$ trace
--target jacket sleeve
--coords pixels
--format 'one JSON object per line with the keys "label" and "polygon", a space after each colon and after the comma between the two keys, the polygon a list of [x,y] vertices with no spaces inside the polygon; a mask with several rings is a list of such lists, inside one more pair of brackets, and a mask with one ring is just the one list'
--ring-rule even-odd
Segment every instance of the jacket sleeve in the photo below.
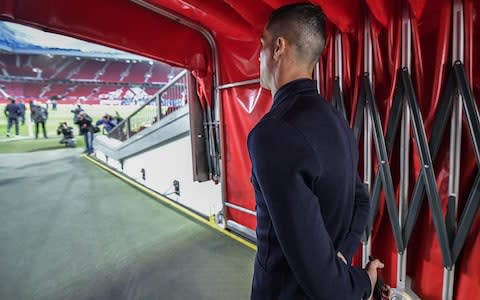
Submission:
{"label": "jacket sleeve", "polygon": [[324,223],[318,198],[308,186],[313,169],[320,166],[312,162],[313,150],[302,136],[300,132],[282,120],[274,119],[265,119],[252,132],[249,139],[249,147],[252,164],[252,168],[267,206],[279,244],[295,277],[302,288],[309,297],[315,299],[347,299],[360,299],[369,297],[371,288],[369,277],[365,270],[352,267],[343,263],[338,257]]}
{"label": "jacket sleeve", "polygon": [[365,187],[357,173],[355,185],[354,209],[351,223],[350,230],[347,236],[340,245],[338,250],[342,253],[347,260],[350,265],[351,260],[357,249],[362,235],[365,229],[369,213],[370,207],[370,199]]}

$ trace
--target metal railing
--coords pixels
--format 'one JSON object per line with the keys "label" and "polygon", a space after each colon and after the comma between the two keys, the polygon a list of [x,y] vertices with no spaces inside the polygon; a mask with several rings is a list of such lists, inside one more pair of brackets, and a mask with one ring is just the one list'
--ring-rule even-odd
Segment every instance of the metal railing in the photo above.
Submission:
{"label": "metal railing", "polygon": [[[452,68],[439,104],[433,126],[431,137],[427,140],[424,124],[415,94],[409,71],[404,67],[399,73],[399,81],[397,85],[386,133],[383,130],[379,114],[368,73],[364,75],[362,89],[356,113],[354,132],[358,142],[364,117],[364,107],[368,110],[374,126],[374,136],[378,165],[378,169],[373,186],[371,197],[372,201],[365,237],[369,237],[378,208],[382,187],[384,190],[387,209],[397,250],[400,254],[405,252],[421,209],[422,203],[426,195],[443,259],[443,265],[447,272],[447,278],[453,276],[452,271],[459,257],[475,218],[480,208],[480,172],[478,172],[460,217],[456,217],[456,195],[449,195],[446,216],[442,211],[439,192],[435,180],[436,176],[433,166],[445,134],[449,119],[454,112],[453,107],[457,101],[456,97],[460,95],[464,113],[468,122],[468,129],[477,164],[480,165],[480,117],[478,108],[466,76],[463,64],[458,60]],[[396,197],[389,162],[401,120],[402,106],[403,101],[407,101],[420,161],[422,166],[410,199],[405,218],[399,219],[399,210],[396,206]],[[446,294],[450,295],[451,291],[447,289]]]}
{"label": "metal railing", "polygon": [[187,104],[188,84],[187,70],[184,70],[177,75],[170,81],[151,98],[124,120],[117,125],[107,136],[124,142],[143,130],[153,125],[166,116]]}
{"label": "metal railing", "polygon": [[[454,0],[452,40],[452,65],[437,108],[429,140],[427,137],[424,122],[413,85],[410,72],[411,68],[412,36],[409,12],[404,12],[402,19],[402,67],[399,72],[386,132],[383,128],[373,89],[373,68],[370,29],[368,21],[365,28],[364,61],[366,66],[355,115],[354,134],[359,143],[362,132],[364,137],[365,168],[370,174],[373,161],[371,154],[376,154],[377,167],[374,172],[374,181],[369,177],[365,181],[369,183],[371,195],[371,208],[363,241],[364,247],[363,260],[364,264],[371,251],[371,234],[380,201],[385,201],[394,239],[398,254],[397,267],[397,284],[394,290],[394,299],[418,299],[407,282],[407,249],[424,201],[428,199],[428,210],[432,218],[435,232],[441,252],[444,271],[442,298],[446,300],[453,299],[455,272],[455,266],[480,208],[480,174],[478,170],[462,211],[458,209],[460,173],[460,157],[464,142],[461,138],[462,132],[462,113],[468,122],[468,130],[477,165],[480,166],[480,117],[479,110],[463,65],[464,55],[463,0]],[[448,199],[446,213],[443,213],[441,191],[437,185],[434,164],[439,153],[441,144],[446,139],[448,128],[450,131]],[[390,164],[396,140],[400,140],[400,176],[398,197],[395,191]],[[411,194],[409,194],[411,159],[409,147],[412,140],[415,142],[421,166]],[[338,104],[343,100],[338,93],[334,93],[334,105],[341,110]],[[371,151],[369,141],[374,140],[375,150]]]}

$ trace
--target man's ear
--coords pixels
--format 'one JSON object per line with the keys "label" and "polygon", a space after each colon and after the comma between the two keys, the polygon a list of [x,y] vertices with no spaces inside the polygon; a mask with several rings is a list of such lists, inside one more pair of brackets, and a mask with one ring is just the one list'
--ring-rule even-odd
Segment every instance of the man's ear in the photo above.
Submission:
{"label": "man's ear", "polygon": [[283,37],[279,37],[275,40],[273,57],[276,61],[277,60],[285,53],[286,41]]}

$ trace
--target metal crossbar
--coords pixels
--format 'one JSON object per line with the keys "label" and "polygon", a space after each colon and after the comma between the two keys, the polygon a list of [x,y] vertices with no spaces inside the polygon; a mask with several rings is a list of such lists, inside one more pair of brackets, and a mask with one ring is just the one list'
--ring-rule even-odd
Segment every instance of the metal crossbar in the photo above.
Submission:
{"label": "metal crossbar", "polygon": [[439,239],[439,242],[442,253],[443,263],[445,267],[451,266],[453,265],[445,220],[442,216],[442,210],[440,204],[440,197],[437,189],[436,188],[435,174],[433,168],[433,163],[430,151],[428,145],[422,116],[421,116],[408,69],[405,68],[401,70],[401,79],[405,94],[407,100],[411,110],[413,124],[417,147],[422,165],[422,176],[419,177],[419,180],[423,181],[425,186],[425,190],[431,211],[434,225],[436,231]]}
{"label": "metal crossbar", "polygon": [[[443,93],[438,107],[432,129],[432,133],[429,144],[429,148],[433,162],[436,159],[448,120],[448,118],[452,111],[452,103],[451,99],[454,88],[453,74],[452,73],[446,83],[445,93]],[[403,239],[408,242],[409,240],[418,216],[424,196],[425,189],[424,180],[418,180],[414,188],[410,205],[412,209],[408,212],[403,235]],[[423,178],[424,173],[422,168],[419,178]]]}
{"label": "metal crossbar", "polygon": [[[480,206],[480,171],[478,172],[459,222],[457,230],[455,218],[453,199],[449,199],[449,203],[446,216],[443,216],[433,168],[433,162],[437,156],[453,106],[454,96],[458,94],[462,95],[465,111],[469,124],[470,135],[474,148],[478,167],[480,164],[480,119],[477,105],[467,81],[462,63],[456,62],[449,76],[437,110],[429,144],[427,140],[425,130],[408,69],[404,68],[400,71],[385,139],[379,115],[368,74],[365,74],[356,113],[354,132],[357,141],[359,140],[365,109],[369,110],[374,127],[374,139],[379,166],[373,187],[371,197],[372,204],[366,231],[366,237],[370,233],[378,206],[382,186],[385,192],[385,198],[391,224],[398,252],[402,253],[406,248],[420,211],[422,202],[426,193],[441,248],[444,267],[448,269],[453,267],[459,256]],[[401,117],[402,99],[406,99],[410,109],[417,148],[419,152],[422,167],[414,189],[404,224],[399,224],[394,189],[389,162]]]}
{"label": "metal crossbar", "polygon": [[[469,125],[470,134],[476,155],[477,165],[480,165],[479,145],[480,135],[480,120],[477,106],[467,82],[463,65],[459,60],[454,64],[453,69],[448,78],[444,92],[441,98],[432,130],[432,134],[429,145],[429,150],[434,160],[437,155],[445,130],[448,119],[452,112],[453,100],[456,93],[463,95],[463,102]],[[441,210],[435,216],[441,227],[445,223],[446,231],[439,233],[436,227],[437,233],[443,235],[444,240],[446,234],[449,242],[441,244],[445,267],[449,268],[453,266],[457,260],[479,208],[480,202],[480,172],[476,178],[459,222],[458,230],[454,230],[456,226],[453,200],[450,196],[448,206],[447,215],[444,222],[440,221]],[[425,178],[426,174],[422,171],[413,193],[411,204],[412,209],[408,213],[404,234],[404,240],[408,242],[416,222],[421,205],[425,190]],[[451,260],[444,261],[449,255],[451,256]]]}
{"label": "metal crossbar", "polygon": [[466,78],[465,71],[463,65],[459,60],[454,65],[454,71],[458,90],[464,98],[464,103],[466,114],[468,121],[473,145],[477,161],[477,164],[480,168],[480,118],[479,111],[474,98],[473,94]]}
{"label": "metal crossbar", "polygon": [[396,208],[395,194],[391,171],[389,164],[388,153],[384,138],[379,112],[372,92],[369,76],[367,73],[363,76],[363,84],[359,101],[357,105],[356,124],[355,128],[358,129],[356,134],[357,142],[359,137],[359,128],[363,122],[364,109],[367,105],[373,123],[374,139],[379,166],[378,167],[378,175],[375,182],[372,197],[372,208],[370,212],[367,228],[367,237],[373,224],[375,213],[377,211],[380,194],[380,179],[385,190],[387,208],[398,252],[403,252],[405,248],[401,235],[401,231],[398,221],[398,211]]}
{"label": "metal crossbar", "polygon": [[[478,108],[470,87],[467,81],[465,71],[463,65],[459,60],[454,65],[454,69],[458,92],[463,96],[463,102],[465,111],[469,125],[470,135],[476,156],[477,166],[480,171],[480,117]],[[461,217],[456,236],[454,240],[452,249],[454,262],[456,261],[464,244],[480,206],[480,172],[479,170]]]}

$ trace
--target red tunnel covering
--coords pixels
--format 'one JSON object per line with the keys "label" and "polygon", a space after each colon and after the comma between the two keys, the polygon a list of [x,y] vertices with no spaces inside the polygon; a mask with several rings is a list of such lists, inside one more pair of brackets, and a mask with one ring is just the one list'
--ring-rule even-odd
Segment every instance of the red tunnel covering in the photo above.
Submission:
{"label": "red tunnel covering", "polygon": [[[451,60],[451,24],[452,0],[369,0],[361,1],[339,0],[310,1],[321,5],[330,21],[326,49],[321,60],[321,90],[328,100],[332,97],[334,75],[334,34],[337,29],[342,33],[344,70],[343,87],[348,115],[352,123],[359,91],[359,79],[363,72],[363,24],[366,16],[370,15],[374,58],[374,91],[381,115],[384,131],[390,113],[397,72],[400,66],[400,19],[403,5],[408,5],[412,16],[413,44],[413,65],[411,70],[428,137]],[[198,91],[203,99],[203,105],[211,105],[213,83],[210,77],[214,71],[212,52],[206,39],[198,32],[129,1],[124,0],[76,1],[45,0],[40,7],[35,0],[5,0],[0,2],[0,17],[143,55],[192,70],[199,81]],[[270,12],[281,5],[299,1],[277,0],[149,0],[145,2],[162,8],[203,26],[212,33],[218,48],[221,84],[258,78],[259,37]],[[246,148],[246,136],[256,123],[268,110],[271,104],[271,95],[256,84],[221,91],[224,137],[223,144],[224,150],[226,201],[251,210],[255,209],[254,195],[250,183],[250,164]],[[423,209],[410,243],[408,273],[413,279],[413,290],[424,299],[441,299],[443,269],[441,254],[428,206],[425,200]],[[480,221],[477,216],[457,265],[455,284],[455,299],[471,299],[480,293],[480,241],[478,237]],[[465,65],[476,99],[480,99],[480,69],[473,67],[479,65],[480,40],[479,1],[465,0],[466,48]],[[381,201],[373,238],[373,253],[387,262],[385,277],[392,286],[396,284],[396,252],[387,213]],[[461,212],[478,171],[465,122],[462,145],[459,213]],[[448,184],[448,145],[445,141],[434,165],[444,212],[446,208]],[[227,208],[227,217],[250,228],[255,229],[255,216]],[[420,168],[416,147],[412,139],[410,190],[416,182]],[[399,177],[398,152],[394,151],[391,164],[394,182],[398,188]]]}

